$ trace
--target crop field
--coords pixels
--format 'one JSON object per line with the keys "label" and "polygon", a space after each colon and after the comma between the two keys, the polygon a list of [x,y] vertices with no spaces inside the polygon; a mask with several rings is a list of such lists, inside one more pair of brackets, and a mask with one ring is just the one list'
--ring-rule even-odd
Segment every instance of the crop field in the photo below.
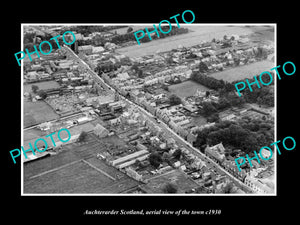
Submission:
{"label": "crop field", "polygon": [[[169,51],[176,48],[180,45],[186,47],[194,46],[195,45],[200,44],[201,41],[210,41],[214,38],[218,39],[222,39],[224,35],[230,35],[234,34],[239,35],[245,35],[249,34],[253,32],[252,30],[246,27],[242,26],[212,26],[204,25],[204,26],[197,24],[189,24],[191,25],[182,24],[181,27],[187,28],[190,30],[189,33],[172,36],[166,38],[153,40],[149,42],[126,47],[122,48],[116,50],[116,52],[123,54],[129,57],[139,57],[154,54],[158,52],[162,52]],[[142,29],[147,26],[141,26],[141,30]]]}
{"label": "crop field", "polygon": [[270,71],[271,68],[275,67],[275,63],[268,60],[264,60],[264,61],[255,62],[253,63],[225,70],[220,72],[215,73],[208,75],[217,79],[226,81],[231,82],[247,78],[252,78],[257,75],[265,71]]}
{"label": "crop field", "polygon": [[188,80],[188,81],[183,82],[178,84],[172,85],[169,86],[169,91],[172,93],[176,94],[178,97],[183,98],[194,95],[197,90],[200,89],[201,91],[205,91],[210,90],[210,89],[204,86],[193,81]]}

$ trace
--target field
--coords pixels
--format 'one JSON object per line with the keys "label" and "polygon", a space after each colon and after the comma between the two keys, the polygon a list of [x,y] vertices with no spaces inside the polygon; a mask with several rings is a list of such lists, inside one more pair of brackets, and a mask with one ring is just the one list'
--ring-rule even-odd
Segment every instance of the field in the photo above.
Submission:
{"label": "field", "polygon": [[136,187],[139,183],[111,166],[107,165],[104,161],[96,158],[97,153],[105,150],[100,140],[90,133],[84,145],[73,143],[64,146],[62,151],[55,155],[25,164],[24,165],[24,193],[120,193],[132,188]]}
{"label": "field", "polygon": [[145,27],[140,26],[130,25],[128,25],[128,27],[121,28],[115,29],[109,31],[110,33],[114,33],[115,32],[120,35],[125,34],[126,34],[129,27],[133,28],[133,31],[131,32],[135,32],[135,31],[143,29]]}
{"label": "field", "polygon": [[[181,27],[187,28],[191,31],[189,33],[172,36],[166,38],[153,40],[149,42],[126,47],[122,48],[116,50],[116,52],[123,54],[130,57],[137,57],[154,54],[158,52],[162,52],[169,51],[176,48],[180,45],[186,47],[194,46],[195,45],[200,44],[201,41],[210,41],[214,38],[218,39],[222,39],[224,35],[230,35],[234,34],[239,35],[246,35],[254,32],[249,28],[242,26],[213,26],[194,24],[186,25],[182,24]],[[142,30],[145,26],[141,26]]]}
{"label": "field", "polygon": [[182,172],[178,170],[172,170],[170,171],[165,173],[161,175],[157,175],[157,176],[151,179],[149,179],[149,182],[145,185],[142,188],[147,191],[154,193],[163,193],[163,189],[165,185],[169,182],[175,183],[178,188],[177,193],[186,193],[184,192],[198,187],[198,184],[196,183],[190,178]]}
{"label": "field", "polygon": [[275,35],[274,34],[274,27],[265,27],[257,26],[253,26],[249,28],[254,32],[250,35],[249,36],[250,40],[254,41],[265,42],[270,42],[268,41],[274,42]]}
{"label": "field", "polygon": [[27,84],[24,85],[24,92],[30,92],[32,91],[31,88],[32,85],[35,85],[39,87],[39,90],[45,90],[54,88],[58,88],[61,86],[55,81],[47,81],[43,82],[39,82],[35,83]]}
{"label": "field", "polygon": [[[41,138],[43,138],[48,134],[53,132],[49,130],[47,132],[39,130],[40,129],[34,128],[33,129],[29,129],[25,131],[24,132],[24,141],[23,145],[25,149],[29,148],[29,142],[33,144],[36,139]],[[68,129],[71,134],[71,137],[75,136],[79,134],[83,131],[88,132],[92,130],[93,130],[94,126],[91,122],[87,122],[89,123],[86,123],[69,128]],[[60,135],[60,137],[64,140],[68,138],[68,136],[67,132],[61,132]],[[60,143],[60,141],[57,136],[58,135],[54,135],[53,138],[54,142],[56,143]],[[46,138],[47,142],[49,140],[48,146],[51,147],[53,146],[52,141],[51,143],[50,139]],[[58,129],[61,129],[60,126],[58,126]]]}
{"label": "field", "polygon": [[258,75],[264,71],[270,71],[271,68],[275,67],[275,63],[268,60],[264,60],[264,61],[255,62],[247,65],[240,66],[220,72],[214,73],[208,76],[211,76],[217,79],[226,81],[231,82],[238,80],[240,80],[246,78],[254,78],[252,77]]}
{"label": "field", "polygon": [[48,104],[43,101],[31,102],[24,101],[24,128],[32,126],[38,124],[48,121],[56,119],[60,118],[59,117]]}
{"label": "field", "polygon": [[169,86],[169,91],[177,95],[178,97],[183,98],[194,95],[197,90],[200,89],[201,91],[205,91],[210,90],[210,89],[204,86],[193,81],[188,81],[190,80],[183,82],[178,84],[172,85]]}

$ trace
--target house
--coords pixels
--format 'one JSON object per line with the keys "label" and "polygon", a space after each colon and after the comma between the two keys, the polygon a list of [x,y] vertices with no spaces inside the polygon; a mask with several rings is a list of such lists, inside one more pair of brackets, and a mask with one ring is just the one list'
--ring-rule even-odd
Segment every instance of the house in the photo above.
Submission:
{"label": "house", "polygon": [[273,152],[269,151],[265,149],[261,149],[260,152],[261,156],[266,159],[270,157],[271,155],[272,157]]}
{"label": "house", "polygon": [[93,45],[92,49],[92,53],[94,54],[96,53],[100,53],[104,51],[106,50],[102,47],[101,46],[97,47],[94,47]]}
{"label": "house", "polygon": [[133,153],[119,158],[112,161],[111,163],[113,166],[117,166],[125,163],[126,162],[131,161],[129,162],[133,161],[137,161],[135,160],[139,158],[142,156],[147,156],[149,155],[147,150],[141,150],[137,152],[135,152]]}
{"label": "house", "polygon": [[247,176],[245,179],[244,183],[248,186],[255,191],[259,193],[267,194],[271,194],[274,193],[274,190],[270,188],[270,187],[263,183],[261,181],[254,178],[250,176]]}
{"label": "house", "polygon": [[233,120],[236,116],[234,114],[230,114],[222,118],[222,120]]}
{"label": "house", "polygon": [[94,128],[94,134],[100,138],[102,138],[108,136],[109,133],[108,130],[101,125],[99,124],[97,124]]}
{"label": "house", "polygon": [[82,124],[87,122],[91,120],[90,118],[86,117],[81,117],[79,118],[75,121],[79,124]]}
{"label": "house", "polygon": [[189,133],[187,137],[187,141],[192,144],[196,141],[197,137],[198,136],[192,133]]}
{"label": "house", "polygon": [[223,145],[221,144],[223,143],[220,143],[216,145],[211,147],[207,146],[205,149],[205,154],[215,161],[219,163],[222,163],[225,159],[225,155],[224,153],[225,149]]}
{"label": "house", "polygon": [[93,46],[91,45],[83,45],[85,46],[80,46],[78,47],[78,51],[83,53],[86,54],[92,54],[93,52]]}
{"label": "house", "polygon": [[176,161],[173,165],[175,168],[179,168],[181,165],[180,161]]}
{"label": "house", "polygon": [[142,179],[142,175],[141,175],[130,167],[129,167],[125,169],[127,175],[138,181],[141,181]]}

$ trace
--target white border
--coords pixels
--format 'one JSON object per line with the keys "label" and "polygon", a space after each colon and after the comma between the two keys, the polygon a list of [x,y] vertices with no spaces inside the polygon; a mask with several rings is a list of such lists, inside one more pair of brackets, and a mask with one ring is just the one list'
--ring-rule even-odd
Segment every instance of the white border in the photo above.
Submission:
{"label": "white border", "polygon": [[[274,151],[274,161],[275,165],[274,172],[275,176],[274,179],[275,184],[274,193],[270,194],[154,194],[150,193],[144,194],[92,194],[82,193],[72,194],[74,193],[66,194],[67,193],[61,194],[57,193],[41,194],[34,193],[30,194],[28,193],[24,193],[24,186],[23,188],[24,181],[23,172],[24,174],[23,165],[23,157],[21,157],[21,196],[175,196],[196,197],[209,196],[211,197],[218,196],[277,196],[277,157],[277,151]],[[79,26],[83,25],[85,26],[94,25],[118,26],[122,25],[143,26],[154,26],[150,23],[66,23],[21,23],[21,49],[23,49],[23,26],[53,26],[57,25],[64,26]],[[181,22],[180,26],[184,27],[185,26],[274,26],[274,61],[275,63],[274,68],[277,64],[277,23],[202,23],[182,24]],[[23,105],[23,61],[21,61],[21,143],[23,147],[23,144]],[[277,139],[277,76],[275,76],[275,80],[274,84],[275,88],[274,109],[274,117],[275,126],[274,124],[275,134],[275,138],[274,143]],[[173,25],[178,25],[175,23],[170,23]]]}

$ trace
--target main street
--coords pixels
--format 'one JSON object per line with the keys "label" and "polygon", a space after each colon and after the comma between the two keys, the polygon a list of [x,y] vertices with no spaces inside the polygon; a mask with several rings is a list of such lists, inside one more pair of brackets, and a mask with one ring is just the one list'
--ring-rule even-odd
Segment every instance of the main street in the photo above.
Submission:
{"label": "main street", "polygon": [[[238,179],[232,175],[223,168],[197,149],[172,130],[169,126],[162,121],[153,116],[153,115],[140,106],[124,97],[124,96],[120,95],[120,98],[136,108],[143,114],[147,116],[150,120],[154,122],[169,136],[173,138],[176,142],[178,146],[184,147],[197,156],[202,160],[206,162],[207,165],[211,165],[208,167],[213,167],[220,175],[225,174],[229,178],[240,188],[247,193],[252,193],[253,191],[247,186]],[[63,45],[63,49],[70,54],[68,55],[78,62],[87,70],[94,80],[96,82],[102,86],[104,86],[117,94],[117,91],[109,85],[100,77],[93,71],[92,72],[91,68],[68,47]]]}

